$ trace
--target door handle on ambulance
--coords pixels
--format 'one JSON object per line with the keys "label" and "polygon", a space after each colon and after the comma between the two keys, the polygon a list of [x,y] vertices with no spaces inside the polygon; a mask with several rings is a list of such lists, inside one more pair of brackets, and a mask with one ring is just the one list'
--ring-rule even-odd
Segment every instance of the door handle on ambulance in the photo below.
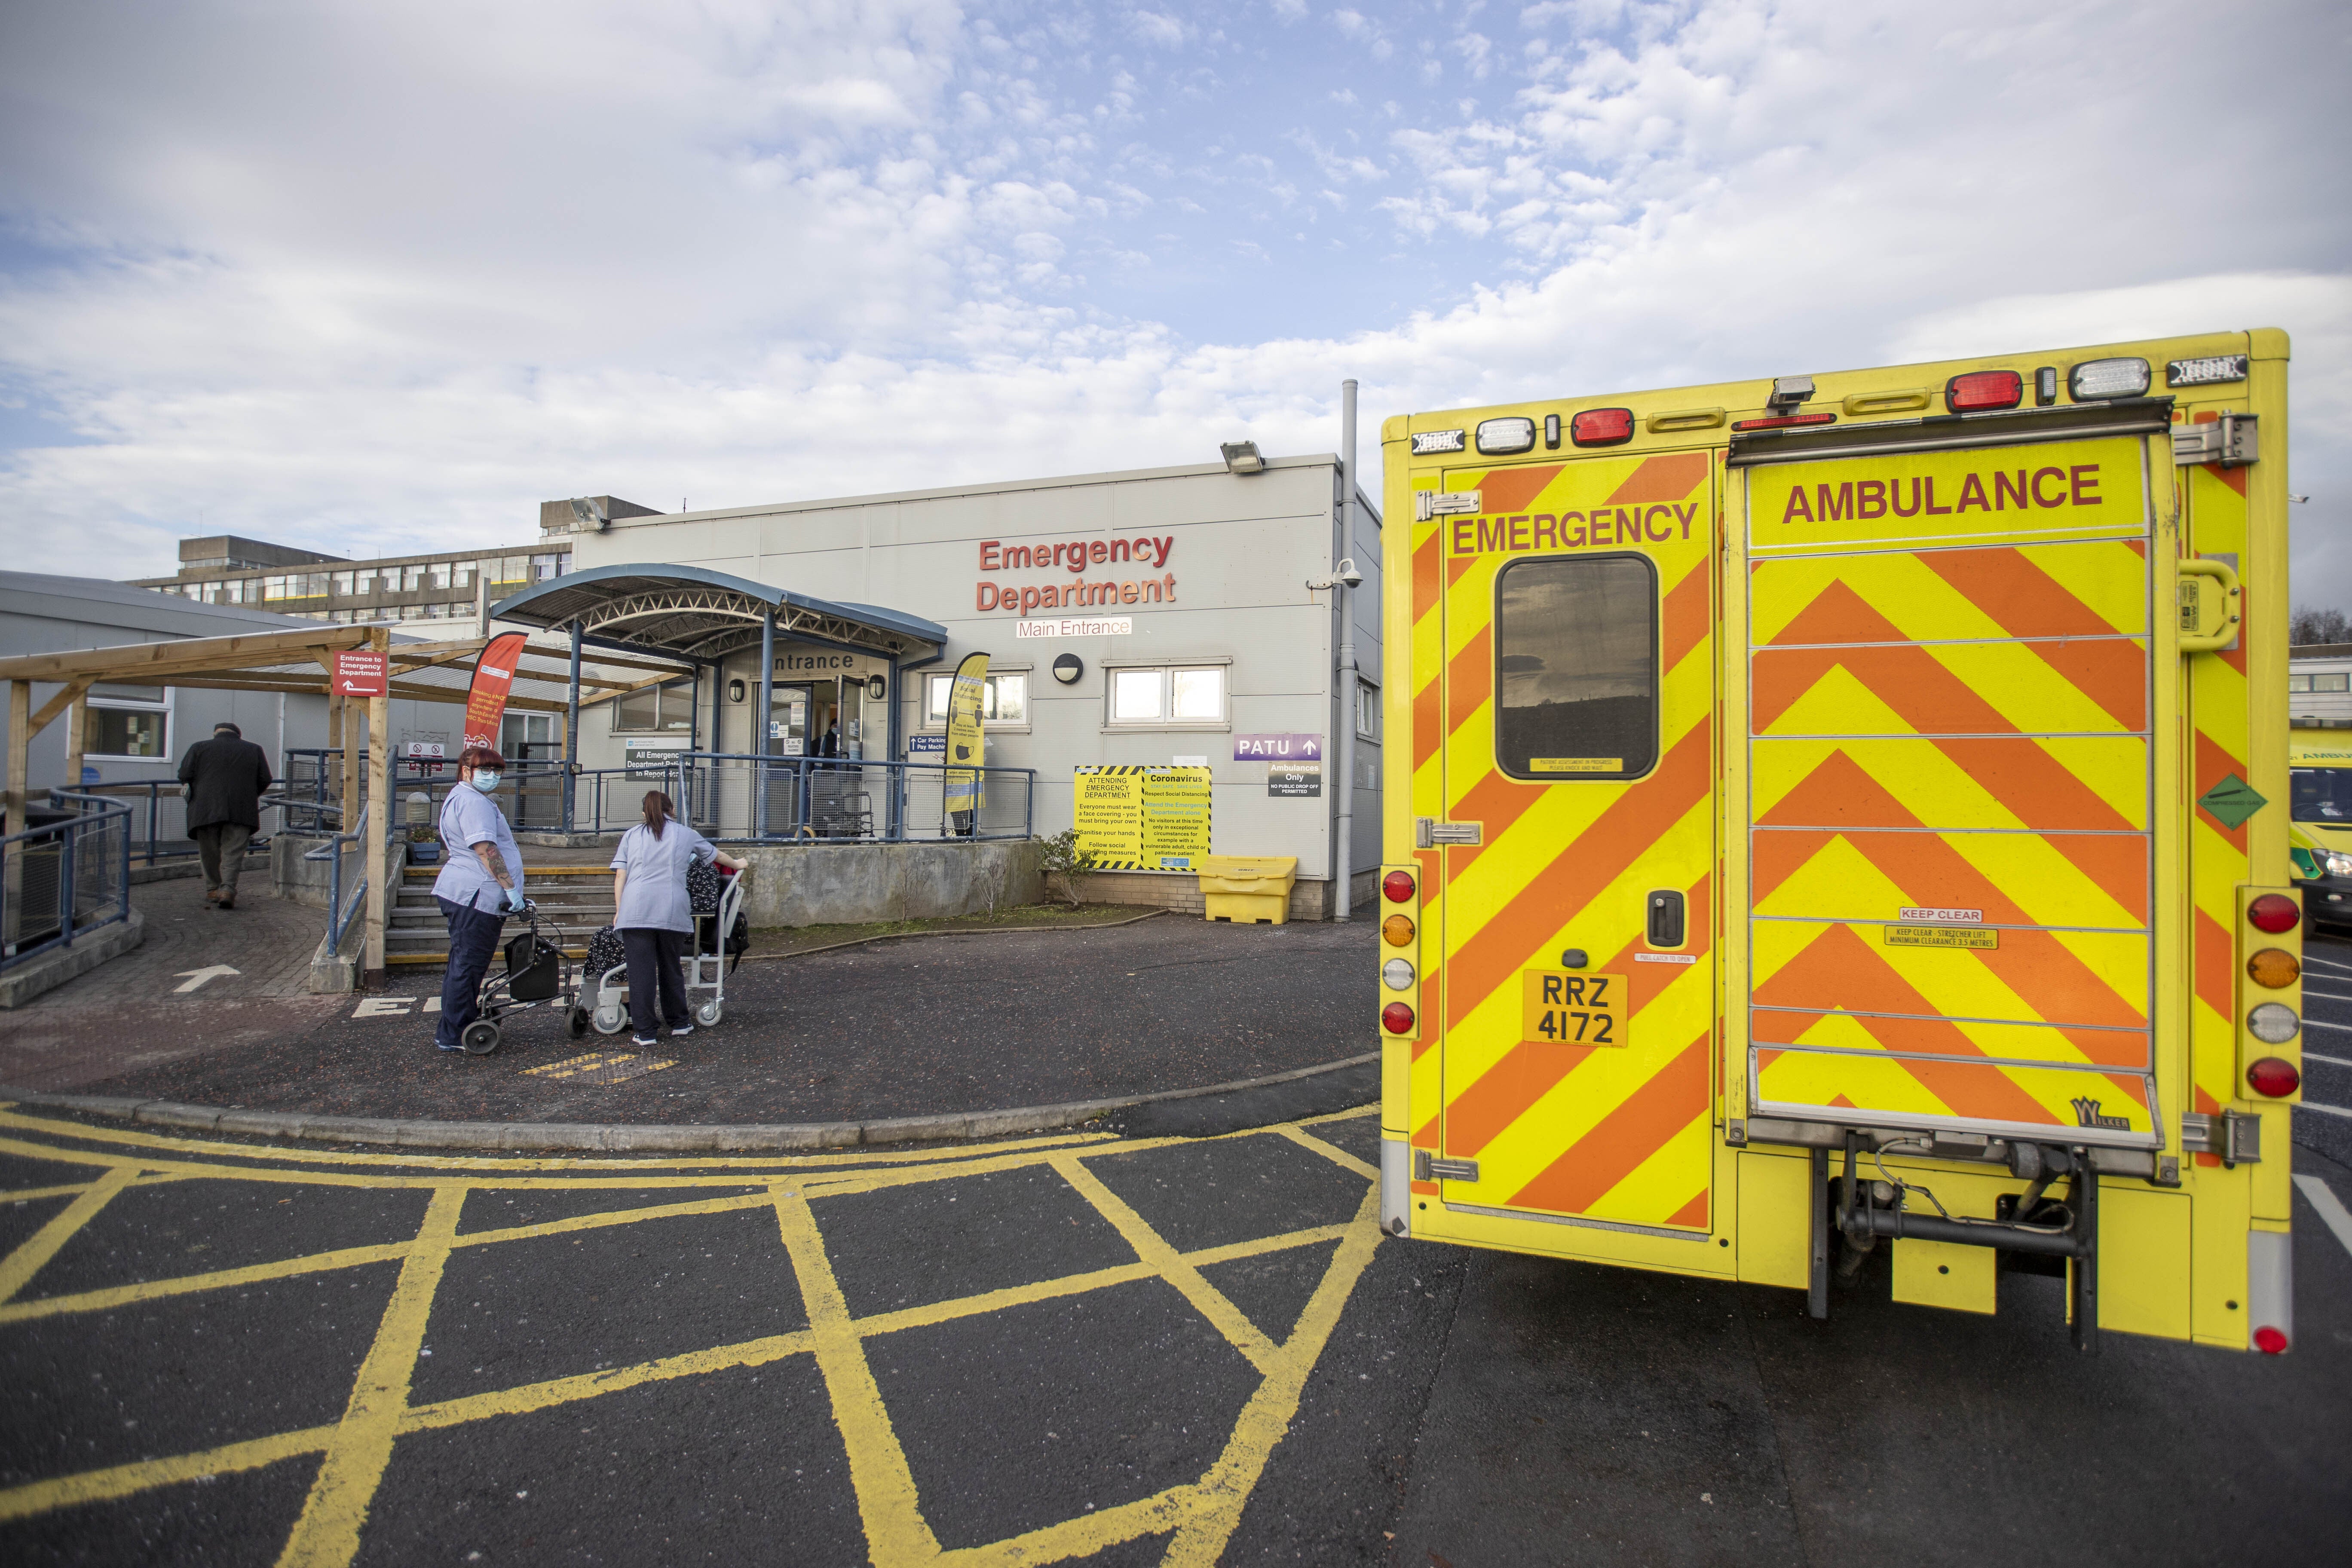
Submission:
{"label": "door handle on ambulance", "polygon": [[[2198,557],[2177,562],[2176,602],[2179,629],[2177,645],[2181,653],[2214,652],[2227,648],[2240,635],[2242,592],[2237,573],[2224,561]],[[2218,584],[2225,612],[2219,629],[2209,633],[2198,629],[2204,624],[2202,585],[2196,578],[2210,578]]]}

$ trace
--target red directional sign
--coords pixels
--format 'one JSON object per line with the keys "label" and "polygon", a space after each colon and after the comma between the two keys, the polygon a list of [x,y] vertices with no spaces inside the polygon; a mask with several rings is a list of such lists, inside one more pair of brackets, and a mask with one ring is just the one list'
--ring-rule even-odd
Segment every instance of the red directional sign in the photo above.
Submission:
{"label": "red directional sign", "polygon": [[337,652],[331,687],[333,694],[350,697],[388,696],[388,656],[383,652],[362,649]]}

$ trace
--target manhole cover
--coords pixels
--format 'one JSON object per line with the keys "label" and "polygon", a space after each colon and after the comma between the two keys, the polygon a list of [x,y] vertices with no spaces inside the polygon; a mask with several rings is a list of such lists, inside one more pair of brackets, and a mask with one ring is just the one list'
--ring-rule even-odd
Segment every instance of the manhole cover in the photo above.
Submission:
{"label": "manhole cover", "polygon": [[671,1059],[656,1059],[631,1053],[589,1053],[524,1069],[526,1074],[557,1079],[576,1079],[593,1084],[610,1086],[677,1065]]}

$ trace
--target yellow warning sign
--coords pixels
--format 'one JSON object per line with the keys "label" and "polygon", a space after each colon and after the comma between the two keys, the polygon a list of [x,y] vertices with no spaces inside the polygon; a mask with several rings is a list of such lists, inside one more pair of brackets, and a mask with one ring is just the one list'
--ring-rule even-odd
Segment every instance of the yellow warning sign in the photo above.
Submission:
{"label": "yellow warning sign", "polygon": [[1079,834],[1078,847],[1088,854],[1097,869],[1189,869],[1211,851],[1211,770],[1204,767],[1080,766],[1074,772],[1075,825]]}

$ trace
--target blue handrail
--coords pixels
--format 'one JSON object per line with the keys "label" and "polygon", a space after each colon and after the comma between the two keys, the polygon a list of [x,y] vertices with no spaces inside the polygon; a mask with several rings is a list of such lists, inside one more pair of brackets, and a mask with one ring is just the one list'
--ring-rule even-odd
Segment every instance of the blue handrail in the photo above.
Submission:
{"label": "blue handrail", "polygon": [[305,860],[330,859],[330,894],[328,916],[329,952],[339,952],[351,921],[363,904],[369,883],[364,861],[362,875],[347,906],[341,891],[343,854],[346,847],[363,843],[367,833],[368,808],[362,805],[358,825],[352,832],[337,836],[327,843],[305,853]]}
{"label": "blue handrail", "polygon": [[[746,832],[719,832],[724,841],[829,843],[954,839],[1005,839],[1033,837],[1036,770],[1024,767],[955,766],[940,762],[689,752],[677,753],[681,773],[680,809],[694,821],[723,830],[718,796],[721,769],[738,769],[747,776]],[[998,800],[1016,790],[1021,797],[1017,825],[1000,810],[992,822],[988,809],[954,814],[946,808],[946,774],[977,772],[983,793],[995,785]],[[938,785],[938,814],[929,832],[919,832],[909,809],[915,786],[925,782]],[[877,773],[885,798],[877,829],[866,784]]]}

